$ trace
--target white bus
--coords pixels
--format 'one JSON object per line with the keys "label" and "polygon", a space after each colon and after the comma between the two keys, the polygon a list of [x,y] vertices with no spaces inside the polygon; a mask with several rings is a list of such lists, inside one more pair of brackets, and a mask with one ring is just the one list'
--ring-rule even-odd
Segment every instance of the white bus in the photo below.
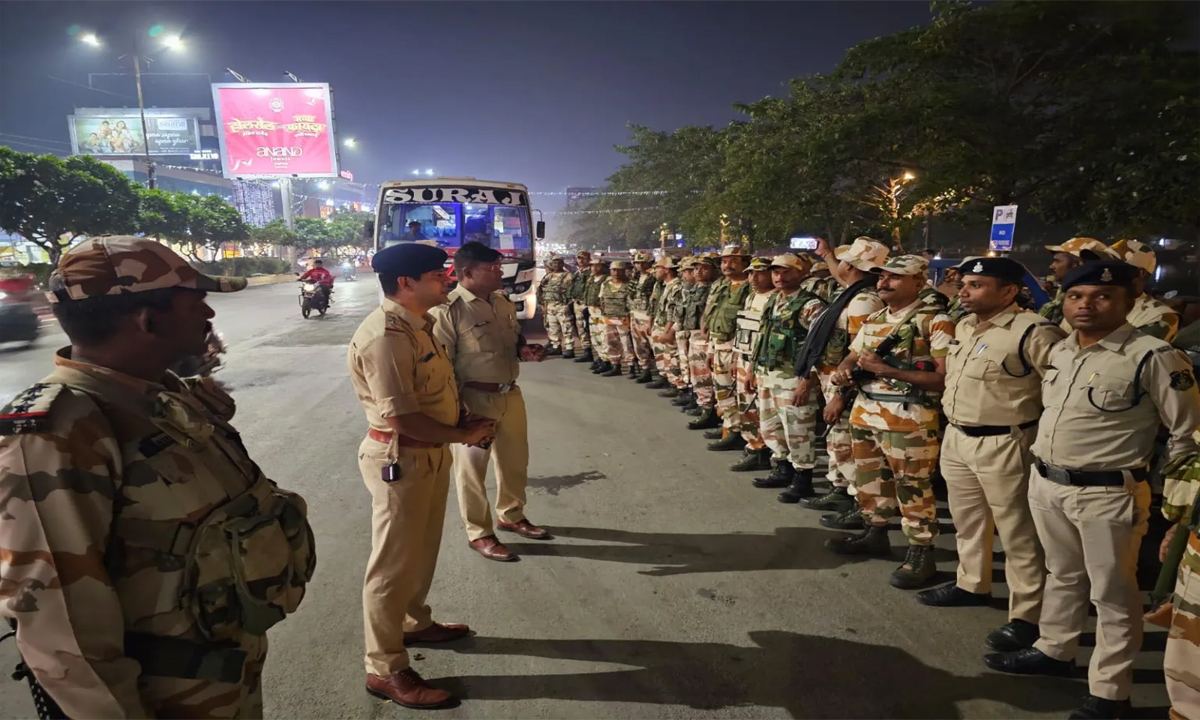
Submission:
{"label": "white bus", "polygon": [[535,242],[544,238],[544,221],[533,222],[528,190],[521,184],[462,178],[432,178],[386,182],[381,187],[376,219],[373,229],[375,251],[402,242],[434,242],[451,256],[448,266],[458,248],[468,242],[479,241],[507,256],[503,266],[504,291],[515,304],[519,319],[531,319],[536,312],[535,286]]}

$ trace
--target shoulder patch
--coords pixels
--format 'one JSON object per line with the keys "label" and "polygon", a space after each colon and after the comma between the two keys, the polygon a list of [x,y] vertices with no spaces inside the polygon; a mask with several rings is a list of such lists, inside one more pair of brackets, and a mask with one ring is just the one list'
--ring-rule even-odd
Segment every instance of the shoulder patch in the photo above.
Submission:
{"label": "shoulder patch", "polygon": [[38,433],[48,431],[50,424],[50,412],[55,401],[66,386],[59,383],[38,383],[28,388],[17,396],[0,411],[0,436]]}
{"label": "shoulder patch", "polygon": [[1186,369],[1184,370],[1175,371],[1170,374],[1170,387],[1175,390],[1180,391],[1186,391],[1194,387],[1196,383],[1191,371]]}

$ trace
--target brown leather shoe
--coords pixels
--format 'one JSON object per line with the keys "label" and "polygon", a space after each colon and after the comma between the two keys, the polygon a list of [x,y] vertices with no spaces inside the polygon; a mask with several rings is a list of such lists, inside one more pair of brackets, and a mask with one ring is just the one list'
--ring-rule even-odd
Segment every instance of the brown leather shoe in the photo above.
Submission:
{"label": "brown leather shoe", "polygon": [[466,624],[446,623],[435,623],[423,630],[404,633],[404,644],[408,646],[418,644],[430,644],[450,642],[467,636],[471,632]]}
{"label": "brown leather shoe", "polygon": [[483,537],[469,542],[470,547],[482,556],[488,559],[503,562],[515,561],[519,556],[512,552],[493,535]]}
{"label": "brown leather shoe", "polygon": [[407,668],[386,677],[368,673],[366,681],[366,689],[369,694],[390,701],[407,708],[418,709],[430,709],[447,707],[454,704],[455,700],[449,692],[432,687],[413,668]]}
{"label": "brown leather shoe", "polygon": [[540,540],[551,539],[550,534],[544,529],[536,526],[527,520],[522,520],[514,524],[502,523],[497,523],[497,527],[502,530],[515,533],[529,539]]}

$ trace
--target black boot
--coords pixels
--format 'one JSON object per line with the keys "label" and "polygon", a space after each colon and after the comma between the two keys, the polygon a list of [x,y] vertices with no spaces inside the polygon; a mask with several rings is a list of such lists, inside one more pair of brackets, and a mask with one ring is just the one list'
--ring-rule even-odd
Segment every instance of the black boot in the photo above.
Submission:
{"label": "black boot", "polygon": [[619,365],[611,364],[609,369],[605,372],[600,374],[601,377],[615,377],[620,376],[623,374]]}
{"label": "black boot", "polygon": [[801,469],[796,471],[792,482],[789,488],[780,493],[778,497],[779,502],[789,504],[797,503],[803,498],[813,497],[816,494],[813,488],[812,481],[813,469]]}
{"label": "black boot", "polygon": [[719,429],[708,430],[703,433],[704,438],[708,440],[716,440],[723,439],[726,433],[723,428]]}
{"label": "black boot", "polygon": [[857,504],[839,513],[824,515],[819,519],[819,523],[823,526],[828,528],[842,530],[856,530],[864,528],[863,518]]}
{"label": "black boot", "polygon": [[684,413],[690,416],[694,417],[698,417],[702,416],[706,412],[703,408],[698,405],[693,405],[685,408]]}
{"label": "black boot", "polygon": [[707,445],[707,449],[711,451],[735,451],[744,449],[747,443],[739,433],[730,432],[727,436],[716,442],[711,443]]}
{"label": "black boot", "polygon": [[771,468],[770,457],[770,450],[766,448],[756,450],[747,450],[741,460],[730,467],[730,470],[736,472],[753,472],[763,470],[768,470]]}
{"label": "black boot", "polygon": [[628,375],[629,379],[634,380],[638,379],[640,377],[641,373],[639,366],[636,362],[631,366]]}
{"label": "black boot", "polygon": [[563,351],[561,357],[564,359],[574,359],[575,357],[573,350],[567,350]]}
{"label": "black boot", "polygon": [[932,545],[910,545],[904,563],[894,571],[890,579],[890,585],[902,589],[916,589],[926,584],[937,572],[933,556],[934,549]]}
{"label": "black boot", "polygon": [[547,357],[561,355],[563,351],[559,347],[552,344],[547,347]]}
{"label": "black boot", "polygon": [[714,408],[704,408],[697,420],[688,423],[688,430],[702,430],[720,427],[722,421],[717,415]]}
{"label": "black boot", "polygon": [[608,372],[612,370],[614,366],[610,363],[612,362],[601,360],[592,371],[595,374],[603,374]]}
{"label": "black boot", "polygon": [[574,362],[581,363],[591,363],[595,361],[591,348],[586,348],[582,354],[574,359]]}
{"label": "black boot", "polygon": [[645,370],[635,381],[639,384],[651,384],[654,379],[653,373],[649,370]]}
{"label": "black boot", "polygon": [[799,501],[800,505],[807,509],[840,513],[855,507],[856,501],[849,494],[847,488],[835,487],[829,492],[818,497],[804,498]]}
{"label": "black boot", "polygon": [[694,397],[692,392],[689,388],[685,388],[681,390],[676,398],[672,400],[671,405],[682,408],[694,402]]}
{"label": "black boot", "polygon": [[775,465],[770,475],[764,478],[755,478],[752,483],[755,487],[766,489],[777,488],[782,488],[790,486],[795,476],[795,469],[788,460],[775,461]]}
{"label": "black boot", "polygon": [[664,376],[659,375],[655,375],[650,382],[646,384],[647,389],[653,389],[657,390],[669,387],[667,380]]}
{"label": "black boot", "polygon": [[835,553],[845,555],[866,555],[884,557],[892,557],[892,552],[888,537],[888,531],[886,526],[870,526],[858,535],[846,535],[826,540],[825,547]]}
{"label": "black boot", "polygon": [[660,397],[674,399],[680,397],[681,391],[677,388],[668,386],[668,388],[664,391],[656,394]]}

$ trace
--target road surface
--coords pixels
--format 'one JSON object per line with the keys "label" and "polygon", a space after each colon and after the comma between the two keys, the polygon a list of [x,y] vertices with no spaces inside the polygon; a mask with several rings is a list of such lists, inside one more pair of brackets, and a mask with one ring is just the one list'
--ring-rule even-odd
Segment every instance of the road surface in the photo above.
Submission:
{"label": "road surface", "polygon": [[[931,609],[886,582],[897,561],[855,561],[830,554],[820,546],[829,535],[812,512],[775,502],[775,491],[754,490],[747,475],[726,472],[732,456],[704,451],[700,434],[683,428],[685,417],[642,387],[622,378],[602,379],[561,358],[521,368],[531,425],[529,516],[558,536],[553,542],[513,541],[523,561],[506,565],[485,560],[470,551],[452,498],[431,602],[438,620],[470,623],[477,636],[451,646],[415,649],[415,666],[424,676],[465,696],[460,708],[424,714],[377,701],[363,692],[361,582],[369,547],[369,497],[358,474],[355,452],[366,427],[344,367],[347,341],[376,300],[376,286],[369,274],[353,284],[339,282],[336,303],[326,319],[301,319],[292,286],[271,286],[211,299],[231,349],[220,377],[231,386],[239,407],[235,422],[256,459],[277,482],[307,497],[318,542],[317,573],[299,612],[271,631],[272,650],[264,679],[267,717],[293,718],[629,718],[633,717],[958,718],[1064,717],[1087,691],[1082,680],[1011,677],[990,672],[982,665],[985,632],[1007,620],[997,608]],[[65,340],[51,334],[33,350],[0,354],[0,399],[4,401],[49,370],[51,349]],[[1166,716],[1161,670],[1163,635],[1154,631],[1138,661],[1134,699],[1153,718]],[[0,683],[0,718],[34,716],[25,685],[3,679]],[[940,537],[939,565],[947,580],[953,568],[953,534]],[[15,663],[14,644],[0,645],[0,669]],[[1082,661],[1095,641],[1087,635]]]}

